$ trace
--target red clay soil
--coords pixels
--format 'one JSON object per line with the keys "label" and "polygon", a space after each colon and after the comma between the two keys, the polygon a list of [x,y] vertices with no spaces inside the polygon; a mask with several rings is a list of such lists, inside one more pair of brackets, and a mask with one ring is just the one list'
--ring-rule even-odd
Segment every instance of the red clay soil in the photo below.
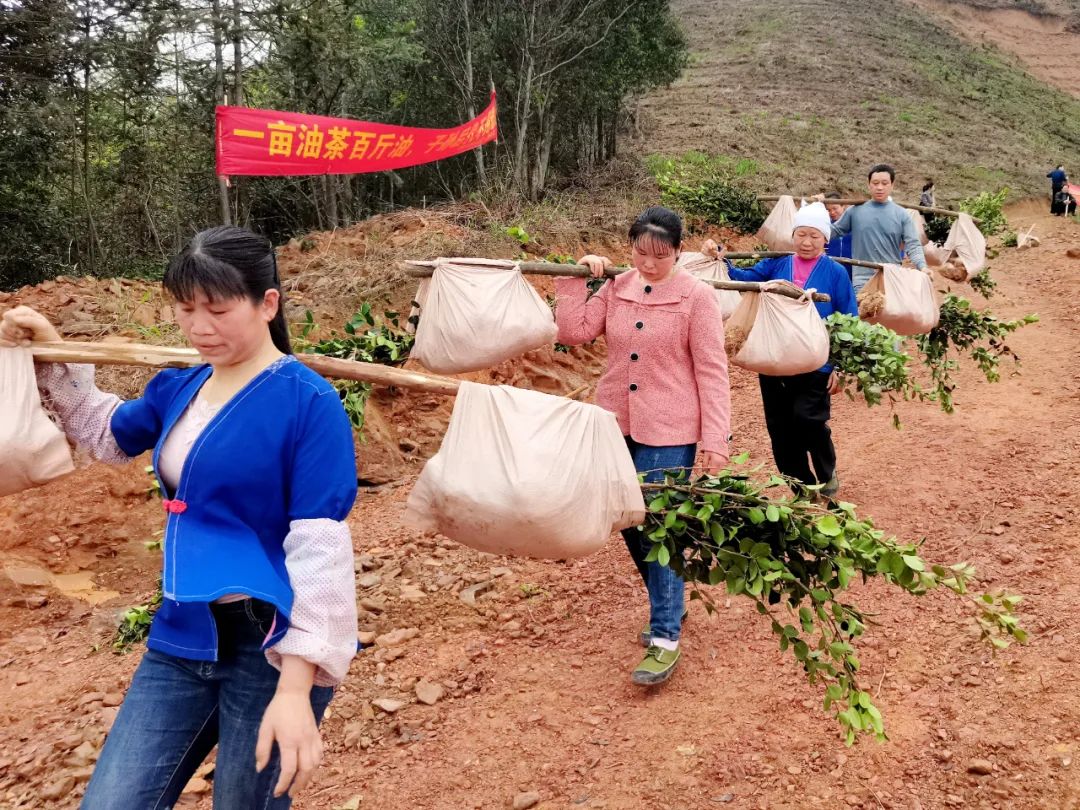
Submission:
{"label": "red clay soil", "polygon": [[957,34],[970,42],[982,45],[989,44],[1015,56],[1032,75],[1065,92],[1080,98],[1080,33],[1069,22],[1076,22],[1066,15],[1036,14],[1021,8],[983,8],[952,0],[912,0],[913,4],[945,21]]}
{"label": "red clay soil", "polygon": [[[448,405],[399,393],[378,400],[388,428],[404,443],[401,480],[363,493],[350,519],[356,548],[362,632],[404,631],[358,656],[323,725],[328,757],[315,785],[295,803],[298,808],[505,808],[670,808],[1080,808],[1080,782],[1072,765],[1080,737],[1080,701],[1076,688],[1080,571],[1072,563],[1079,550],[1080,372],[1075,361],[1080,263],[1065,251],[1080,244],[1080,228],[1031,206],[1012,211],[1013,226],[1035,224],[1042,246],[1026,252],[1007,249],[991,264],[1000,288],[990,304],[999,317],[1038,312],[1043,320],[1010,340],[1024,364],[992,386],[964,366],[953,416],[919,403],[901,405],[902,431],[892,429],[887,411],[838,400],[833,421],[844,495],[887,531],[907,539],[925,538],[924,557],[943,562],[969,560],[979,568],[982,588],[1006,588],[1026,595],[1021,617],[1033,640],[994,656],[974,639],[968,608],[951,596],[904,597],[878,582],[853,587],[852,596],[876,621],[860,645],[863,679],[877,695],[891,740],[847,748],[789,653],[780,653],[766,623],[741,598],[724,599],[715,618],[694,605],[684,635],[684,658],[672,682],[650,693],[631,686],[629,672],[641,655],[636,636],[647,618],[644,590],[619,538],[589,559],[566,563],[495,558],[402,528],[400,515],[420,458],[436,446]],[[161,524],[160,506],[146,497],[142,460],[120,469],[94,465],[46,487],[0,500],[0,631],[0,808],[74,808],[139,654],[115,655],[108,648],[117,610],[145,598],[154,586],[158,554],[142,547]],[[595,372],[602,349],[586,357],[541,352],[489,376],[562,393]],[[770,459],[755,379],[738,370],[733,375],[735,444],[764,462]],[[210,808],[208,773],[191,783],[180,806]],[[52,574],[91,574],[93,585],[74,577],[49,581]],[[471,604],[459,594],[473,584],[482,586]]]}

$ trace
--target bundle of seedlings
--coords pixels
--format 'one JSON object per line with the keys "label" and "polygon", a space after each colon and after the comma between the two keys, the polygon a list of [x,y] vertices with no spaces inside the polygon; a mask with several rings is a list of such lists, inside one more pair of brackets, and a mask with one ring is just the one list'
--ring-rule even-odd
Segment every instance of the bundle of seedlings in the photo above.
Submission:
{"label": "bundle of seedlings", "polygon": [[[754,470],[739,470],[747,461],[745,454],[733,460],[732,471],[692,479],[684,472],[669,474],[662,483],[643,485],[648,506],[644,529],[653,544],[648,559],[669,566],[692,584],[691,599],[702,600],[710,613],[716,608],[703,585],[724,586],[729,594],[748,598],[769,622],[782,651],[790,650],[810,681],[824,690],[824,708],[839,722],[842,735],[849,746],[862,733],[886,740],[883,716],[860,681],[860,662],[854,645],[868,628],[864,612],[850,600],[849,586],[857,579],[879,578],[909,595],[920,596],[941,588],[968,602],[981,638],[998,650],[1027,637],[1014,612],[1022,597],[1001,593],[969,594],[975,572],[970,564],[937,565],[924,561],[917,546],[884,535],[870,520],[859,518],[852,503],[822,503],[812,488],[778,475],[762,477]],[[777,487],[785,487],[783,496],[766,492]]]}

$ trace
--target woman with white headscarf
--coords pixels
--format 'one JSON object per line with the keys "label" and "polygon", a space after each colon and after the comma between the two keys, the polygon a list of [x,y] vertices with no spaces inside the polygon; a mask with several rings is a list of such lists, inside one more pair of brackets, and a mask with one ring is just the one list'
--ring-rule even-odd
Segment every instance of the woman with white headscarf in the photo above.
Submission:
{"label": "woman with white headscarf", "polygon": [[[830,397],[839,391],[835,370],[828,364],[818,370],[793,376],[759,376],[767,427],[777,468],[783,474],[810,485],[822,484],[821,494],[834,499],[840,486],[836,471],[836,455],[828,423],[831,413]],[[815,302],[822,319],[836,312],[857,316],[858,308],[852,283],[845,268],[824,254],[831,231],[831,220],[826,208],[820,201],[802,207],[795,216],[793,232],[794,254],[765,260],[750,268],[737,268],[727,263],[732,280],[755,281],[785,280],[803,289],[811,289],[830,295],[830,302]],[[711,241],[705,244],[703,252],[710,253],[718,249]]]}

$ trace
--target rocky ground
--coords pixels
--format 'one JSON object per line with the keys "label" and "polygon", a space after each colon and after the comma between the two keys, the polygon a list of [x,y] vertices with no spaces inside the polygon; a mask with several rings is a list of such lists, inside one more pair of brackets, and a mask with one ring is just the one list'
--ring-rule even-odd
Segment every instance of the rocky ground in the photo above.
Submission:
{"label": "rocky ground", "polygon": [[[845,748],[821,706],[821,696],[775,643],[767,626],[742,599],[721,596],[716,617],[694,605],[684,634],[684,658],[676,677],[662,689],[642,692],[628,682],[648,604],[635,570],[617,537],[592,558],[562,563],[492,557],[401,526],[404,502],[421,461],[436,449],[450,406],[437,398],[382,391],[368,416],[379,428],[360,449],[362,469],[375,471],[349,519],[355,543],[361,639],[365,644],[323,723],[327,763],[297,808],[609,808],[1003,808],[1080,808],[1080,784],[1071,765],[1080,739],[1080,702],[1074,689],[1080,576],[1077,569],[1080,376],[1075,359],[1080,261],[1065,252],[1080,245],[1080,228],[1030,205],[1011,211],[1013,226],[1035,224],[1043,245],[1030,251],[1004,250],[991,266],[1000,288],[989,304],[1000,317],[1038,312],[1043,320],[1010,340],[1024,364],[992,386],[964,367],[953,416],[914,402],[899,405],[904,430],[893,430],[886,410],[837,401],[833,423],[845,496],[886,530],[906,539],[926,538],[922,556],[935,561],[969,560],[979,568],[982,588],[1003,587],[1026,595],[1021,614],[1033,640],[994,656],[975,640],[968,609],[954,597],[900,597],[879,582],[853,587],[853,599],[871,613],[874,623],[860,647],[864,675],[884,713],[890,741]],[[117,611],[150,597],[159,553],[145,547],[161,528],[160,505],[148,497],[144,459],[123,467],[90,466],[48,486],[0,500],[0,808],[75,807],[140,654],[111,651]],[[22,300],[44,308],[72,334],[168,342],[167,303],[143,283],[67,280],[9,296],[0,307]],[[595,379],[604,353],[601,345],[566,355],[544,350],[475,377],[565,393]],[[733,376],[735,444],[763,461],[770,457],[754,378],[738,370]],[[189,785],[181,806],[209,809],[212,771],[208,764]],[[101,384],[131,394],[144,379],[128,370],[109,370]],[[308,290],[331,283],[309,268]],[[326,324],[344,315],[328,306]]]}

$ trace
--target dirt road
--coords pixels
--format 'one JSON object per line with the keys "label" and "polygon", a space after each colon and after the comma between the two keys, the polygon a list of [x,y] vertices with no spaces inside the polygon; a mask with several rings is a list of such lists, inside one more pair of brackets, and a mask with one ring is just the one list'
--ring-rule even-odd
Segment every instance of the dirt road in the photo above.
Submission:
{"label": "dirt road", "polygon": [[[1080,367],[1077,363],[1080,265],[1065,249],[1080,246],[1080,225],[1045,216],[1035,204],[1012,211],[1013,226],[1035,223],[1044,244],[1029,252],[1006,250],[991,265],[1000,288],[989,304],[1000,317],[1037,311],[1043,319],[1010,341],[1024,361],[1019,373],[990,386],[965,367],[951,417],[927,405],[901,405],[902,431],[893,430],[886,411],[838,401],[834,423],[844,495],[885,529],[904,538],[926,537],[925,558],[976,563],[985,588],[1004,587],[1024,594],[1023,621],[1033,634],[1031,643],[994,656],[974,641],[968,611],[949,596],[902,597],[877,584],[855,587],[855,599],[876,621],[861,646],[864,680],[877,693],[891,741],[847,748],[791,657],[778,651],[766,623],[735,597],[711,619],[695,604],[684,635],[684,659],[673,682],[653,693],[632,688],[628,673],[641,655],[635,637],[647,618],[644,590],[618,538],[592,558],[566,564],[495,558],[408,532],[398,523],[411,478],[362,495],[352,519],[364,632],[417,629],[398,644],[370,649],[359,655],[324,724],[328,763],[299,808],[503,808],[528,791],[539,794],[538,808],[935,808],[1080,808],[1080,785],[1073,762],[1080,739],[1080,699],[1077,695],[1080,525]],[[115,611],[152,591],[157,554],[142,545],[160,525],[160,506],[146,498],[142,463],[118,469],[95,466],[42,489],[0,501],[0,640],[0,808],[74,807],[139,653],[115,656],[107,646]],[[738,371],[733,380],[736,445],[767,461],[768,450],[755,379]],[[197,779],[181,806],[208,808],[207,781]],[[427,693],[431,706],[414,697],[418,678],[438,686]],[[468,605],[458,593],[481,582],[480,596]],[[571,372],[549,364],[554,380]]]}

